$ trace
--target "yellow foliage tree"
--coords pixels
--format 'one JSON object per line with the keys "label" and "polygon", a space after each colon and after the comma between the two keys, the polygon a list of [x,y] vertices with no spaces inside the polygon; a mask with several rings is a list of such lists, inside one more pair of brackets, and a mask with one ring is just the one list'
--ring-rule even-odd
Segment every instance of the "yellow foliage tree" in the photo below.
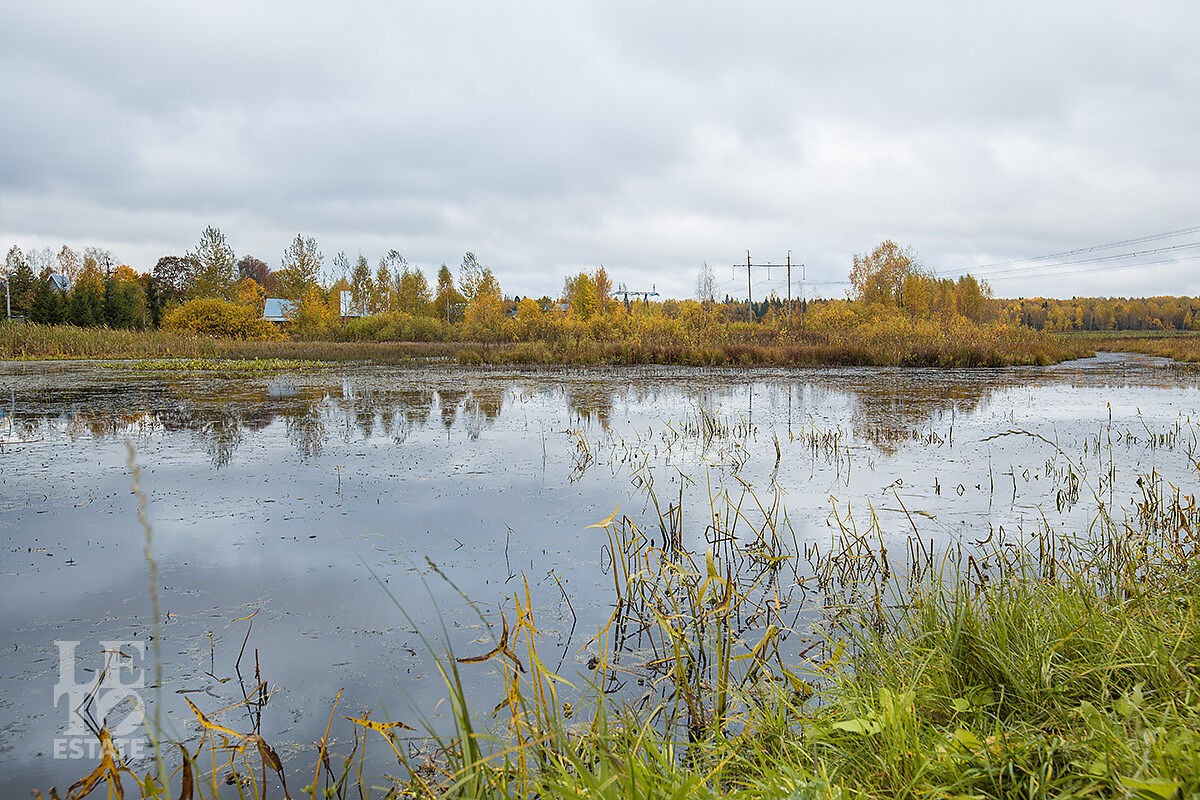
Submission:
{"label": "yellow foliage tree", "polygon": [[870,254],[856,254],[853,258],[853,264],[849,277],[856,299],[865,302],[901,307],[905,306],[903,289],[906,278],[912,275],[925,275],[911,248],[902,248],[890,239],[879,244]]}
{"label": "yellow foliage tree", "polygon": [[474,287],[474,292],[465,312],[464,327],[467,336],[484,342],[498,341],[503,333],[504,321],[503,298],[500,286],[490,268],[485,267],[481,271],[478,282]]}
{"label": "yellow foliage tree", "polygon": [[301,339],[319,339],[326,336],[337,326],[338,317],[329,306],[328,301],[324,293],[317,288],[311,287],[295,305],[289,315],[292,332]]}
{"label": "yellow foliage tree", "polygon": [[261,315],[263,310],[266,294],[262,286],[252,278],[245,278],[236,285],[236,303],[254,309],[255,313]]}

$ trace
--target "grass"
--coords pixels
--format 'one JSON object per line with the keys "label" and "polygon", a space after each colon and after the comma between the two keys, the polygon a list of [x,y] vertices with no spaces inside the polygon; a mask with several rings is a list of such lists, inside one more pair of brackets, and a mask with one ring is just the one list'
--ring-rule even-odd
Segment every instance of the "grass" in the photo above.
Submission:
{"label": "grass", "polygon": [[156,330],[135,331],[79,328],[68,326],[44,326],[21,323],[1,323],[0,328],[0,359],[15,360],[98,359],[102,360],[129,359],[150,361],[160,359],[324,361],[364,361],[383,364],[403,364],[421,358],[452,358],[460,346],[454,343],[365,342],[355,343],[241,340],[188,335]]}
{"label": "grass", "polygon": [[181,371],[200,372],[215,372],[225,374],[249,374],[272,373],[284,371],[307,371],[322,367],[322,362],[307,360],[268,358],[237,359],[180,358],[178,359],[145,359],[105,362],[101,365],[107,369],[118,371],[153,372],[177,372]]}
{"label": "grass", "polygon": [[1120,331],[1118,332],[1075,332],[1057,335],[1061,340],[1078,342],[1098,351],[1133,352],[1169,358],[1182,362],[1193,363],[1200,362],[1200,332],[1184,331]]}
{"label": "grass", "polygon": [[417,342],[258,341],[183,334],[166,331],[131,331],[8,323],[0,324],[0,360],[81,359],[168,359],[251,360],[266,359],[401,364],[426,359],[456,359],[460,364],[564,365],[803,366],[836,365],[938,367],[992,367],[1019,364],[1049,364],[1090,354],[1092,344],[1050,337],[1028,329],[1012,327],[940,326],[928,322],[888,320],[843,331],[781,333],[765,328],[740,329],[726,338],[703,336],[682,339],[674,334],[637,335],[627,339],[564,338],[523,342],[475,342],[445,341]]}

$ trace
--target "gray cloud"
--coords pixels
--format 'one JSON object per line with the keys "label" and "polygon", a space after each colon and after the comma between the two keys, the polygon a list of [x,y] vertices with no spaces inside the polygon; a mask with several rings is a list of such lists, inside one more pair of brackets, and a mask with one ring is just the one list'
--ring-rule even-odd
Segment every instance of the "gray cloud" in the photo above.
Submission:
{"label": "gray cloud", "polygon": [[[340,249],[374,257],[391,246],[428,268],[475,250],[511,293],[556,293],[566,273],[604,263],[617,280],[687,296],[702,261],[717,265],[723,292],[745,293],[731,266],[749,247],[759,259],[781,259],[790,248],[813,282],[844,280],[851,256],[888,237],[915,247],[929,266],[944,273],[1198,224],[1195,199],[1200,181],[1200,59],[1193,41],[1200,10],[1173,2],[1078,4],[811,4],[547,3],[152,3],[87,3],[9,4],[0,17],[0,245],[104,244],[138,268],[193,246],[205,224],[222,226],[236,250],[275,262],[297,231],[316,236],[328,257]],[[1001,295],[1200,293],[1198,261],[1062,276],[1033,272],[994,283]],[[785,289],[776,275],[755,292]],[[840,295],[837,284],[822,283],[819,292]]]}

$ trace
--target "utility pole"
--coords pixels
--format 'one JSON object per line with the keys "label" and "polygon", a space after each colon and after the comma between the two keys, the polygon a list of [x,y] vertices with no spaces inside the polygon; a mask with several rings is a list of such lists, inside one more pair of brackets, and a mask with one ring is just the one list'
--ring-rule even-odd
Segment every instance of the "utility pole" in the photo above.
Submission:
{"label": "utility pole", "polygon": [[791,252],[789,249],[786,263],[782,264],[767,263],[763,264],[752,264],[750,251],[747,251],[747,256],[745,264],[734,265],[734,269],[744,266],[747,270],[747,293],[751,322],[756,320],[753,303],[752,294],[751,272],[753,268],[767,269],[769,278],[769,270],[775,268],[786,268],[788,272],[788,278],[789,320],[790,322],[791,304]]}
{"label": "utility pole", "polygon": [[747,249],[747,263],[746,261],[747,271],[748,301],[751,317],[753,322],[753,306],[751,280],[751,268],[752,270],[750,251]]}

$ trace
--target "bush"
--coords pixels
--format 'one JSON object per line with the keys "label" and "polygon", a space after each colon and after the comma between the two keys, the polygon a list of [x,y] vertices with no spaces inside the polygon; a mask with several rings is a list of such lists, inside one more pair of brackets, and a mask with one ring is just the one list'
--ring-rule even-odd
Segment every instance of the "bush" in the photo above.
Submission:
{"label": "bush", "polygon": [[162,329],[240,339],[275,340],[285,338],[274,324],[265,320],[252,308],[216,298],[197,298],[170,310],[163,316]]}
{"label": "bush", "polygon": [[342,327],[339,338],[348,341],[405,341],[424,342],[447,341],[454,338],[454,328],[440,319],[424,316],[414,316],[404,312],[397,311],[348,320]]}

